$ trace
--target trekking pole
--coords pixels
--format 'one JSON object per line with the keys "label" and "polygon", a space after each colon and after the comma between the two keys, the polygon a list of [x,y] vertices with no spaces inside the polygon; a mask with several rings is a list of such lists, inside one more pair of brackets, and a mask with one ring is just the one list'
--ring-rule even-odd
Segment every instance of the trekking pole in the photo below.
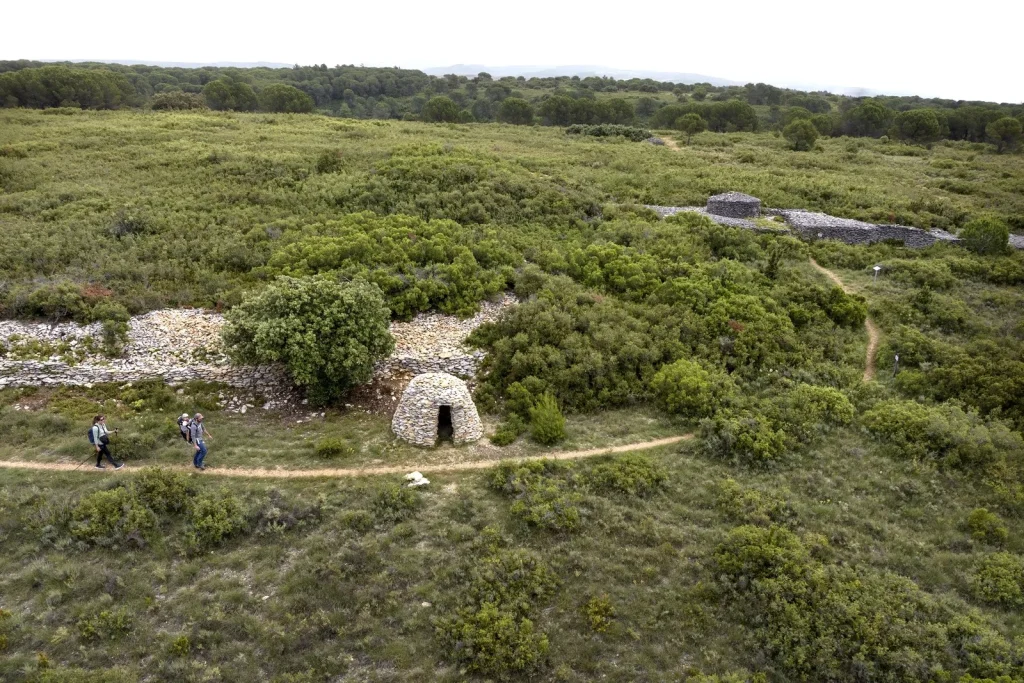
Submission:
{"label": "trekking pole", "polygon": [[91,455],[84,460],[79,463],[72,471],[77,471],[84,463],[92,458],[92,454],[89,454]]}

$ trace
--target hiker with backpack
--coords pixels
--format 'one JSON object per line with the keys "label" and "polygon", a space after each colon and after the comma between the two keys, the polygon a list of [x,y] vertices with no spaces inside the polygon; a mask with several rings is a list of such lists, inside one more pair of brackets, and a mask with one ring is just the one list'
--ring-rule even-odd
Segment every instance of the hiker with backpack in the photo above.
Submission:
{"label": "hiker with backpack", "polygon": [[[97,454],[97,458],[95,467],[99,469],[106,469],[102,462],[104,455],[113,466],[116,471],[120,469],[125,465],[116,463],[112,456],[108,447],[110,440],[110,432],[105,424],[105,415],[96,415],[93,420],[93,425],[89,431],[89,441],[94,445]],[[118,433],[115,428],[114,433]]]}
{"label": "hiker with backpack", "polygon": [[203,422],[204,416],[200,413],[196,413],[189,425],[189,432],[190,440],[195,448],[195,453],[193,461],[194,467],[200,470],[205,470],[204,460],[207,454],[207,448],[205,442],[204,435],[211,438],[213,437],[205,428]]}

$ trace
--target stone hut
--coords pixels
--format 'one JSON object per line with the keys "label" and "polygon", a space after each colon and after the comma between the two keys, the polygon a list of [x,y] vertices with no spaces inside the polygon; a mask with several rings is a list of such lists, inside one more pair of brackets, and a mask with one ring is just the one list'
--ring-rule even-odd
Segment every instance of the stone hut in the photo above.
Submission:
{"label": "stone hut", "polygon": [[449,439],[457,445],[478,440],[482,435],[482,425],[477,411],[465,382],[450,374],[430,372],[418,375],[412,379],[403,394],[392,420],[392,429],[399,438],[419,446],[432,447],[441,439]]}
{"label": "stone hut", "polygon": [[707,213],[730,218],[756,218],[760,216],[761,201],[757,198],[746,194],[735,192],[729,192],[712,196],[707,200],[706,209]]}

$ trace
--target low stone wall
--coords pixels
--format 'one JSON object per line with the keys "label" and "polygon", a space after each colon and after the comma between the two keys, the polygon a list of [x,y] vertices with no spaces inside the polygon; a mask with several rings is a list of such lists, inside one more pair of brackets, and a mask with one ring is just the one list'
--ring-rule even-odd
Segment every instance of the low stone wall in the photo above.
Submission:
{"label": "low stone wall", "polygon": [[[868,244],[889,240],[900,240],[909,248],[924,248],[939,242],[955,244],[960,242],[959,238],[948,232],[938,229],[925,230],[908,226],[885,224],[874,224],[856,220],[836,217],[827,214],[797,209],[765,209],[761,212],[766,216],[778,216],[783,218],[790,231],[806,239],[832,239],[850,244]],[[644,205],[664,217],[684,212],[699,213],[722,225],[738,227],[761,232],[774,232],[787,229],[781,225],[775,229],[745,219],[722,216],[710,213],[703,207],[673,207],[653,205]],[[1011,235],[1008,244],[1012,249],[1024,249],[1024,235]]]}
{"label": "low stone wall", "polygon": [[[37,360],[0,359],[0,388],[42,386],[89,386],[100,383],[121,383],[160,378],[173,385],[195,380],[218,382],[273,398],[271,405],[286,403],[294,398],[291,384],[282,367],[232,366],[224,354],[220,342],[220,331],[224,323],[222,316],[197,310],[159,310],[133,318],[129,325],[129,339],[122,359],[108,359],[93,352],[83,353],[77,363],[59,355]],[[484,322],[496,320],[503,310],[516,303],[515,296],[507,295],[496,302],[484,302],[478,315],[465,319],[437,313],[422,314],[407,322],[393,322],[390,327],[396,342],[395,352],[375,368],[375,376],[385,378],[397,374],[439,372],[465,377],[474,377],[485,353],[463,346],[466,336]],[[54,348],[59,345],[75,350],[90,348],[87,338],[99,336],[98,324],[84,326],[71,323],[53,325],[0,320],[0,343],[44,342]]]}

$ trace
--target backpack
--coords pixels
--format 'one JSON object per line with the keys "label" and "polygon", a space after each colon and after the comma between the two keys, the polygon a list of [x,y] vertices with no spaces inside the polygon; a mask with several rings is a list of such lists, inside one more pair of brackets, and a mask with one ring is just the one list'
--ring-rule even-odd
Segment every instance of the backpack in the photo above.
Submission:
{"label": "backpack", "polygon": [[187,418],[183,418],[179,417],[177,423],[179,427],[179,431],[183,434],[189,443],[192,443],[192,437],[191,430],[189,427],[190,422]]}
{"label": "backpack", "polygon": [[91,444],[95,445],[93,428],[92,430],[91,426],[88,432],[88,439],[90,443]]}

